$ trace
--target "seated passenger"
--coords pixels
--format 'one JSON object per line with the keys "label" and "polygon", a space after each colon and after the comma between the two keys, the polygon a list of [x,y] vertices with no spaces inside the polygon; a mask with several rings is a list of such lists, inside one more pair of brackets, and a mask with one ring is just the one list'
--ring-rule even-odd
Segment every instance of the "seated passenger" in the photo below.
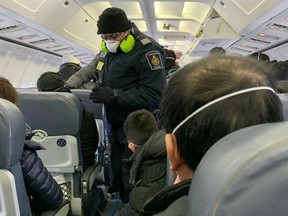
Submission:
{"label": "seated passenger", "polygon": [[[81,128],[80,132],[81,146],[83,162],[83,169],[84,171],[90,166],[95,164],[95,153],[98,146],[99,137],[97,128],[94,117],[93,113],[88,112],[84,109],[82,120]],[[39,91],[48,91],[69,92],[71,93],[69,89],[64,87],[65,82],[63,78],[58,74],[54,72],[44,72],[38,79],[37,83],[37,87]]]}
{"label": "seated passenger", "polygon": [[[200,161],[209,148],[220,139],[230,133],[239,129],[257,124],[279,122],[283,120],[282,106],[280,100],[274,91],[276,87],[275,81],[269,69],[265,63],[245,57],[236,57],[225,55],[212,55],[208,57],[189,64],[180,69],[170,80],[166,89],[163,94],[162,100],[160,104],[160,113],[167,133],[165,137],[167,153],[171,163],[170,167],[177,175],[174,185],[166,188],[161,191],[145,203],[143,208],[147,215],[186,215],[187,207],[187,196],[193,175]],[[213,178],[210,183],[213,184]]]}
{"label": "seated passenger", "polygon": [[[38,156],[36,151],[45,149],[39,143],[30,140],[34,134],[28,133],[27,134],[25,139],[25,143],[22,156],[20,160],[27,193],[30,200],[31,208],[34,215],[40,215],[42,211],[58,208],[62,202],[63,198],[63,194],[61,188],[53,178],[46,168],[41,160]],[[0,97],[9,101],[17,105],[17,93],[15,89],[12,85],[6,78],[0,77]]]}
{"label": "seated passenger", "polygon": [[67,80],[74,74],[79,70],[81,69],[80,62],[81,61],[72,55],[64,55],[62,58],[62,63],[59,68],[58,74],[66,81]]}
{"label": "seated passenger", "polygon": [[[91,89],[96,85],[98,84],[98,81],[102,81],[101,75],[100,78],[98,73],[101,71],[104,64],[104,60],[106,53],[102,51],[101,50],[87,66],[83,67],[69,78],[66,82],[65,86],[71,89],[74,89],[79,88],[84,85],[85,87],[87,86],[87,89]],[[92,80],[93,82],[90,81]]]}
{"label": "seated passenger", "polygon": [[[123,175],[127,174],[127,176],[123,176],[123,178],[129,178],[129,180],[131,191],[129,198],[129,202],[122,207],[121,216],[141,215],[143,205],[147,199],[148,199],[164,187],[166,178],[166,165],[167,157],[164,136],[165,136],[165,132],[161,130],[159,132],[157,123],[152,113],[144,109],[140,109],[129,114],[124,123],[124,130],[128,143],[128,147],[132,150],[133,154],[127,159],[123,161]],[[125,193],[129,196],[129,191]]]}
{"label": "seated passenger", "polygon": [[166,76],[167,80],[171,79],[169,78],[181,67],[177,64],[176,59],[176,55],[174,51],[169,49],[164,49],[164,50],[166,54],[165,68]]}
{"label": "seated passenger", "polygon": [[212,48],[209,52],[209,55],[226,55],[226,50],[224,48],[220,47],[216,47]]}

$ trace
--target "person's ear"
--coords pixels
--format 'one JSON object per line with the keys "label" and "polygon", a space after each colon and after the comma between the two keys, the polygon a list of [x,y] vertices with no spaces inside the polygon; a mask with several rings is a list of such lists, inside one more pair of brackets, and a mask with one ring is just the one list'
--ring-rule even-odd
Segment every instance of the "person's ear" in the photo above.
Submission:
{"label": "person's ear", "polygon": [[165,137],[166,146],[167,154],[169,158],[170,162],[170,168],[172,171],[176,171],[178,169],[179,165],[183,164],[184,162],[183,158],[180,157],[180,154],[178,150],[177,141],[176,136],[173,134],[166,134]]}
{"label": "person's ear", "polygon": [[128,148],[133,152],[135,152],[137,148],[136,145],[132,144],[133,143],[128,143]]}

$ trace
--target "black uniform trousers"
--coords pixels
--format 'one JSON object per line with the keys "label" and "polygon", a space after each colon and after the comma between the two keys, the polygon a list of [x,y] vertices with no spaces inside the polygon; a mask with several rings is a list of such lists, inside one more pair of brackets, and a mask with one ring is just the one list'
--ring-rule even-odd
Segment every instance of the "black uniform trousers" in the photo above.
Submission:
{"label": "black uniform trousers", "polygon": [[132,155],[132,151],[128,148],[128,145],[126,137],[123,130],[123,126],[113,126],[112,124],[111,129],[111,156],[110,154],[112,173],[113,174],[112,181],[112,186],[115,190],[120,192],[120,196],[123,203],[125,199],[124,190],[129,184],[129,182],[124,182],[123,180],[127,178],[122,178],[122,159],[126,159],[130,157]]}

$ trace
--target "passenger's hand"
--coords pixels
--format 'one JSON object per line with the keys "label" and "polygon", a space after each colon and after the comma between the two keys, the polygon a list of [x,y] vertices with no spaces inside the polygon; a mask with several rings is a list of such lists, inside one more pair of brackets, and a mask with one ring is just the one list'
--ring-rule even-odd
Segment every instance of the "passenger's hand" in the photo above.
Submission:
{"label": "passenger's hand", "polygon": [[97,86],[92,89],[92,93],[90,95],[90,99],[92,99],[94,103],[102,103],[106,104],[111,105],[115,103],[117,98],[117,89],[113,89],[109,87],[103,87]]}

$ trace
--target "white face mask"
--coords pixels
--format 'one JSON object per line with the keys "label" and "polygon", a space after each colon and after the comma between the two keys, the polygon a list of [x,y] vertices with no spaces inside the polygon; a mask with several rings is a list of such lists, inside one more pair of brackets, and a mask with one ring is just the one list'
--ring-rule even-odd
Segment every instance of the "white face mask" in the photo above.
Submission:
{"label": "white face mask", "polygon": [[110,40],[105,40],[106,46],[109,51],[113,53],[116,53],[117,51],[118,46],[120,45],[120,41]]}

